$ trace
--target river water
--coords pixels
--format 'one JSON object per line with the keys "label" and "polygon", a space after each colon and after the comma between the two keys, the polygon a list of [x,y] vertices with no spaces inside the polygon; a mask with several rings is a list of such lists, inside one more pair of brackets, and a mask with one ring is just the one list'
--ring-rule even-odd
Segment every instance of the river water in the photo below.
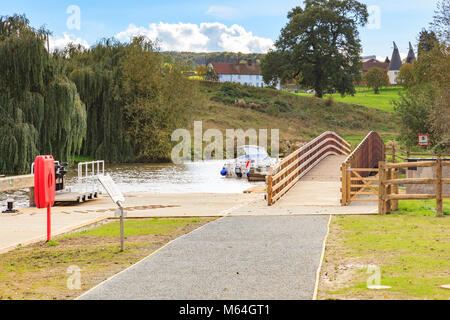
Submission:
{"label": "river water", "polygon": [[[213,161],[192,162],[179,165],[173,164],[107,164],[105,168],[105,173],[110,174],[120,190],[125,193],[130,192],[161,193],[240,193],[252,186],[265,184],[261,182],[250,183],[245,179],[225,178],[219,175],[225,161]],[[24,207],[28,206],[28,193],[22,190],[7,194],[0,194],[0,207],[1,211],[6,205],[6,199],[9,197],[14,198],[16,207]],[[73,168],[68,170],[67,181],[66,186],[76,189],[77,179],[77,170]]]}

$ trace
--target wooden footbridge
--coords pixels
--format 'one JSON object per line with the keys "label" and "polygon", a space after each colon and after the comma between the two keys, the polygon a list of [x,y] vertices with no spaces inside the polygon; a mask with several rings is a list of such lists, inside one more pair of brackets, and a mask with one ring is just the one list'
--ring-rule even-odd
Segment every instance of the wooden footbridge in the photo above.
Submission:
{"label": "wooden footbridge", "polygon": [[[437,215],[442,215],[442,199],[450,198],[450,194],[446,194],[443,185],[450,184],[450,179],[446,179],[442,169],[450,166],[450,160],[444,160],[438,156],[431,161],[425,161],[410,163],[396,163],[395,146],[389,159],[394,163],[386,163],[386,147],[378,132],[370,132],[352,152],[350,144],[334,132],[325,132],[307,144],[290,154],[279,163],[266,178],[267,190],[267,205],[276,207],[281,210],[285,208],[298,211],[299,206],[327,206],[332,207],[357,205],[357,203],[369,203],[376,207],[378,213],[385,214],[398,209],[398,200],[407,199],[436,199]],[[404,170],[420,167],[434,168],[434,177],[399,179],[400,170]],[[408,194],[399,192],[399,185],[418,184],[430,185],[434,186],[434,191],[427,194]],[[400,159],[407,160],[406,158],[398,157]]]}
{"label": "wooden footbridge", "polygon": [[[350,144],[336,133],[327,131],[284,158],[266,177],[267,191],[265,200],[258,198],[256,202],[245,202],[223,212],[227,215],[279,215],[302,214],[371,214],[376,213],[385,214],[397,209],[399,200],[408,199],[436,199],[436,215],[443,215],[443,199],[450,198],[450,160],[433,155],[425,161],[409,158],[412,154],[408,152],[403,156],[395,153],[397,149],[394,144],[387,149],[378,133],[370,132],[352,152]],[[30,203],[32,207],[34,181],[32,175],[0,178],[0,192],[30,188]],[[97,162],[89,165],[93,170],[79,169],[79,179],[89,181],[104,173]],[[61,198],[56,201],[72,201],[83,202],[97,195],[86,189],[77,193],[69,199]],[[390,155],[385,149],[392,150]],[[67,197],[64,193],[58,197]],[[407,176],[400,178],[401,173]]]}

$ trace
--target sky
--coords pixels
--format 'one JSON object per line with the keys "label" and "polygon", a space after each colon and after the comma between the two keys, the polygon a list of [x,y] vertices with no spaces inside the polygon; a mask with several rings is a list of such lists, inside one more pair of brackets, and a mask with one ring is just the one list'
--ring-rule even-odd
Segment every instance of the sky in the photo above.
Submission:
{"label": "sky", "polygon": [[[129,41],[130,37],[139,34],[145,35],[153,40],[158,39],[161,50],[208,52],[221,51],[246,52],[267,52],[278,38],[281,30],[287,23],[287,13],[294,7],[303,4],[302,0],[193,0],[150,0],[146,1],[130,0],[78,0],[47,0],[16,0],[12,1],[0,0],[0,15],[25,14],[33,27],[44,26],[52,32],[51,48],[62,47],[70,42],[79,43],[87,47],[93,45],[102,38],[114,37],[122,41]],[[393,40],[397,43],[402,56],[407,56],[409,40],[416,47],[418,33],[431,22],[437,0],[359,0],[368,5],[370,16],[368,26],[359,29],[364,55],[375,55],[384,60],[386,56],[391,56],[393,48]]]}

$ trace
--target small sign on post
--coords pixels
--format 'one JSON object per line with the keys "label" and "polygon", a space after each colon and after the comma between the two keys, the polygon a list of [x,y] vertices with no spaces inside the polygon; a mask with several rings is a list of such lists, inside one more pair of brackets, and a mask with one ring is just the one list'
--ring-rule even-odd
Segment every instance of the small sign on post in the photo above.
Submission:
{"label": "small sign on post", "polygon": [[123,218],[127,215],[124,213],[123,204],[125,199],[121,191],[117,187],[110,175],[103,175],[105,176],[100,175],[98,178],[100,182],[107,192],[114,203],[118,205],[119,209],[117,210],[115,214],[120,216],[120,232],[121,252],[125,251],[124,250],[124,223]]}
{"label": "small sign on post", "polygon": [[421,146],[429,146],[429,135],[427,134],[419,134],[418,137],[418,145]]}

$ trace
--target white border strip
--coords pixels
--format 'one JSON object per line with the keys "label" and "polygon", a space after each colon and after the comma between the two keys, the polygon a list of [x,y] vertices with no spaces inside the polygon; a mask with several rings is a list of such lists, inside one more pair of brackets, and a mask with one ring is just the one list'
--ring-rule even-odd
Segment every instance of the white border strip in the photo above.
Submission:
{"label": "white border strip", "polygon": [[320,280],[320,275],[323,262],[325,253],[327,239],[329,234],[331,220],[333,215],[330,215],[330,216],[327,227],[327,232],[325,236],[323,242],[323,246],[320,261],[318,268],[316,272],[316,276],[315,283],[314,291],[312,300],[317,300],[318,292],[318,288]]}

